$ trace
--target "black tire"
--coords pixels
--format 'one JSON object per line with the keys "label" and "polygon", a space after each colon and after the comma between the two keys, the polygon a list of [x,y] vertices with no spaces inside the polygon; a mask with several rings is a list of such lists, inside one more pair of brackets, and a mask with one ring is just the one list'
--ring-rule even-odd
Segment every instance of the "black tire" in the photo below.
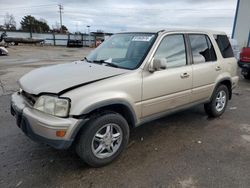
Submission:
{"label": "black tire", "polygon": [[[93,167],[100,167],[108,164],[117,158],[120,154],[125,148],[128,142],[129,138],[129,127],[127,121],[120,114],[111,112],[107,112],[109,113],[104,113],[100,116],[91,118],[87,124],[84,126],[86,126],[81,132],[76,145],[76,151],[77,153],[84,162]],[[103,126],[104,126],[108,124],[114,124],[121,128],[119,129],[122,133],[120,144],[117,150],[112,155],[102,159],[97,157],[94,153],[92,149],[93,140],[97,132],[101,129],[101,131]]]}
{"label": "black tire", "polygon": [[243,75],[245,79],[249,80],[250,78],[250,71],[247,75]]}
{"label": "black tire", "polygon": [[[217,117],[221,116],[224,112],[226,108],[228,102],[229,96],[229,92],[227,86],[223,85],[219,85],[221,86],[218,86],[214,92],[210,102],[205,104],[204,105],[205,112],[207,113],[209,117]],[[225,97],[226,97],[224,106],[221,110],[217,110],[216,106],[217,104],[216,99],[219,94],[221,91],[225,93]]]}
{"label": "black tire", "polygon": [[248,69],[244,68],[242,68],[241,73],[245,79],[250,79],[250,71]]}

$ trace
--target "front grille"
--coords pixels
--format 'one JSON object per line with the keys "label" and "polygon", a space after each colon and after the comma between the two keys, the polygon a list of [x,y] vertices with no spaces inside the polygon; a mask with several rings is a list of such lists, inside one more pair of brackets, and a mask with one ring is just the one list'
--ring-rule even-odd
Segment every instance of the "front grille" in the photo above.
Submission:
{"label": "front grille", "polygon": [[26,102],[27,101],[32,107],[35,103],[37,98],[36,96],[26,92],[22,90],[20,93],[24,98]]}

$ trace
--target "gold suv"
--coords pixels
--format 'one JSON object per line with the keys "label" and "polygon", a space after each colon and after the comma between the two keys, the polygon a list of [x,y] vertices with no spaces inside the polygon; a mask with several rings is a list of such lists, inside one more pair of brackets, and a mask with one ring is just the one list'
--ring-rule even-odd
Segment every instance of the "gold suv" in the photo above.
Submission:
{"label": "gold suv", "polygon": [[114,160],[125,148],[129,139],[129,130],[151,120],[164,116],[175,111],[203,103],[208,116],[217,117],[223,114],[232,95],[232,89],[238,84],[237,65],[230,43],[225,33],[221,32],[188,30],[162,30],[155,32],[135,32],[119,33],[114,35],[102,44],[81,61],[36,69],[25,75],[19,80],[20,90],[12,95],[11,102],[11,113],[15,116],[18,127],[31,139],[48,144],[59,149],[66,149],[73,146],[81,158],[90,165],[97,167],[105,165]]}

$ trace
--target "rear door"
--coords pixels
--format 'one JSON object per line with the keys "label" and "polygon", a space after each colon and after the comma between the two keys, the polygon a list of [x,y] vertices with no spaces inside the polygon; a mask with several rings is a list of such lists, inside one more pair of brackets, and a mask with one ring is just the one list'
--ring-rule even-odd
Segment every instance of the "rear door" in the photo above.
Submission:
{"label": "rear door", "polygon": [[170,109],[181,106],[190,102],[190,98],[192,86],[192,68],[187,62],[186,44],[184,35],[180,34],[172,34],[166,36],[163,38],[154,55],[154,58],[159,59],[164,59],[166,62],[166,69],[157,71],[151,73],[148,71],[143,71],[143,82],[142,111],[142,116],[144,117],[152,115],[158,113],[163,112]]}
{"label": "rear door", "polygon": [[222,68],[220,64],[217,60],[217,58],[212,44],[208,36],[203,34],[189,34],[188,37],[190,42],[190,46],[192,57],[193,66],[192,64],[193,76],[193,85],[192,92],[191,101],[194,102],[207,99],[210,97],[214,87],[215,82],[218,76],[221,72]]}

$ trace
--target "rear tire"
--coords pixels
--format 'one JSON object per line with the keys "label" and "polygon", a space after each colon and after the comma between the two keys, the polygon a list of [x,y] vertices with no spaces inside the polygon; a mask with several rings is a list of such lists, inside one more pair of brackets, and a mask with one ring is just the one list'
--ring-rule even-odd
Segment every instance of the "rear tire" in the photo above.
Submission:
{"label": "rear tire", "polygon": [[80,136],[76,146],[76,151],[82,160],[93,167],[100,167],[108,164],[117,158],[120,154],[125,148],[128,142],[129,138],[129,127],[127,121],[118,113],[109,112],[97,117],[91,118],[87,124],[85,129],[83,129]]}
{"label": "rear tire", "polygon": [[250,79],[250,70],[246,69],[247,68],[242,68],[241,73],[245,79]]}
{"label": "rear tire", "polygon": [[210,102],[205,104],[204,106],[205,112],[209,115],[207,116],[213,117],[217,117],[221,116],[224,112],[226,108],[228,102],[229,96],[229,92],[227,86],[223,85],[221,85],[217,87],[214,93]]}
{"label": "rear tire", "polygon": [[250,73],[249,71],[247,75],[243,75],[245,79],[249,80],[250,78]]}

